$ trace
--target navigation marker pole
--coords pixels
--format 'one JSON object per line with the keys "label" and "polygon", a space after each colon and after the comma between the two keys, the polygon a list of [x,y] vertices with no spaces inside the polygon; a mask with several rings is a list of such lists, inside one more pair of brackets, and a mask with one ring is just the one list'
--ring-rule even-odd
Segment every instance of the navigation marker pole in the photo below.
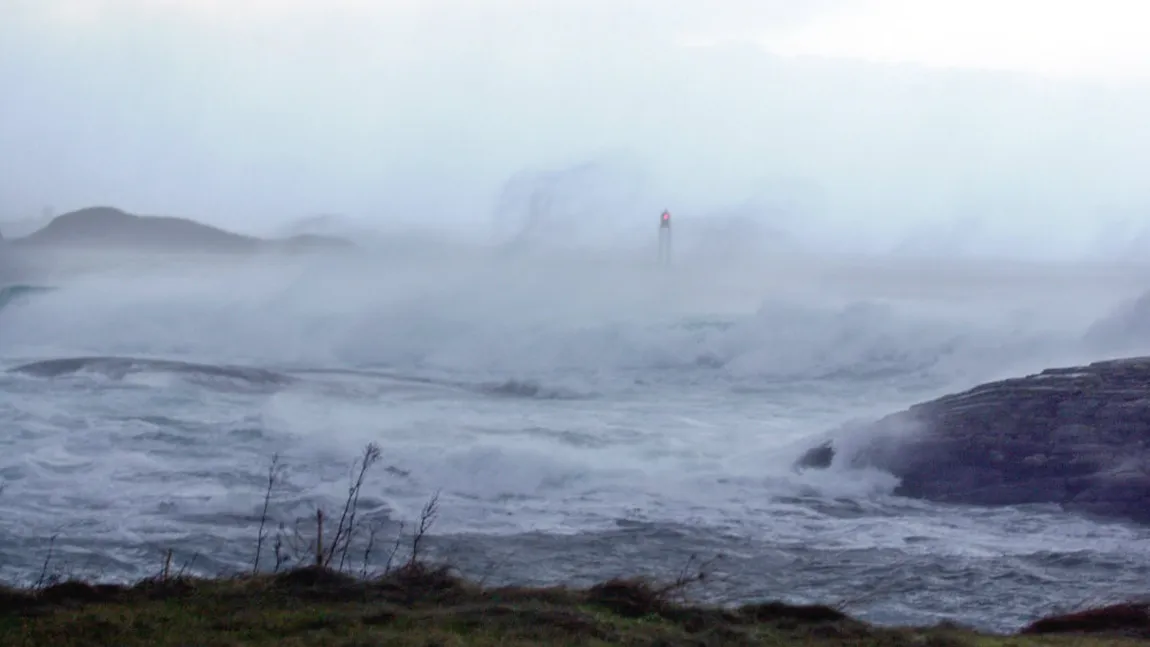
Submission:
{"label": "navigation marker pole", "polygon": [[659,232],[659,239],[658,260],[660,265],[669,265],[671,258],[671,244],[672,240],[671,233],[671,217],[669,211],[665,210],[661,213]]}

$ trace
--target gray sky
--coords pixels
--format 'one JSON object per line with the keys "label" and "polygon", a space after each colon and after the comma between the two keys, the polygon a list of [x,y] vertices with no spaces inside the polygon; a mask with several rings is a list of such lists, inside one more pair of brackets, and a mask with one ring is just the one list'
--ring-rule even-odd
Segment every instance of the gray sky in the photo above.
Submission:
{"label": "gray sky", "polygon": [[596,210],[618,220],[665,207],[699,216],[747,205],[777,214],[782,205],[808,234],[840,248],[947,231],[950,238],[992,228],[1013,244],[1069,250],[1150,215],[1150,126],[1150,45],[1134,28],[1150,17],[1150,8],[1135,0],[802,0],[127,0],[0,0],[0,219],[36,214],[46,204],[60,210],[110,203],[136,212],[182,214],[247,232],[323,211],[365,218],[486,225],[502,184],[515,173],[599,162]]}

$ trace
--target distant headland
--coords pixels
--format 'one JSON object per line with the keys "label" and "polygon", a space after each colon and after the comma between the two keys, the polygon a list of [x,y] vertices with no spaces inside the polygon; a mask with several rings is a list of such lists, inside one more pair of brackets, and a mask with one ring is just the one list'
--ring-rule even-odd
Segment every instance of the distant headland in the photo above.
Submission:
{"label": "distant headland", "polygon": [[184,218],[164,216],[147,216],[132,214],[110,206],[94,206],[59,215],[37,230],[25,236],[5,238],[0,232],[0,241],[11,248],[113,250],[150,252],[223,253],[287,252],[294,253],[356,249],[355,243],[345,239],[310,234],[270,239],[239,234]]}

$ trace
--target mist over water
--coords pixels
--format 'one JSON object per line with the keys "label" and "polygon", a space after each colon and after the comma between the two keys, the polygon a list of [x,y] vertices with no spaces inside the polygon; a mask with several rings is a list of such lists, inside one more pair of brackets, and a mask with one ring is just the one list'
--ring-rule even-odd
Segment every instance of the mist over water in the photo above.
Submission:
{"label": "mist over water", "polygon": [[[437,490],[442,504],[431,547],[470,575],[496,582],[579,584],[623,574],[677,575],[690,556],[724,556],[705,593],[722,602],[774,599],[822,602],[866,598],[850,612],[883,623],[959,622],[1008,631],[1055,607],[1142,594],[1150,577],[1150,528],[1079,518],[1048,507],[949,507],[893,497],[894,477],[878,471],[795,472],[793,459],[841,426],[997,378],[1150,351],[1150,297],[1147,87],[1143,81],[1104,83],[1086,73],[1147,70],[1143,34],[1111,28],[1142,24],[1111,3],[1022,8],[986,2],[883,3],[812,0],[493,2],[7,0],[0,26],[0,500],[0,582],[36,580],[52,537],[54,569],[116,580],[156,574],[167,550],[205,575],[251,567],[271,456],[285,467],[271,502],[272,527],[343,505],[351,463],[369,441],[384,453],[365,485],[360,514],[389,541]],[[17,248],[10,240],[35,232],[52,215],[95,205],[193,219],[249,235],[333,234],[356,241],[361,253],[236,257]],[[656,219],[664,208],[673,213],[673,264],[657,266]],[[873,61],[874,47],[909,64]],[[1060,62],[1079,74],[1048,77]]]}
{"label": "mist over water", "polygon": [[896,481],[879,472],[795,473],[790,463],[815,440],[851,419],[875,417],[978,382],[1066,364],[1146,351],[1150,343],[1130,313],[1144,289],[1145,271],[1134,266],[837,255],[762,245],[718,255],[690,242],[691,221],[676,221],[674,264],[657,267],[653,240],[598,245],[559,234],[490,242],[427,233],[380,232],[361,253],[336,256],[166,259],[91,253],[79,270],[52,274],[52,290],[10,302],[0,312],[0,356],[8,372],[0,376],[0,420],[15,431],[0,440],[1,577],[36,577],[50,534],[70,568],[120,577],[144,576],[169,546],[206,572],[249,565],[269,460],[277,451],[289,468],[273,502],[275,519],[289,524],[321,505],[334,510],[343,500],[350,463],[367,442],[380,442],[385,456],[365,492],[365,515],[387,525],[412,520],[432,492],[443,491],[435,546],[472,571],[501,560],[499,579],[541,582],[678,570],[691,553],[727,555],[714,596],[729,601],[769,597],[826,601],[882,589],[858,614],[883,622],[931,622],[946,617],[990,628],[1011,629],[1052,604],[1076,604],[1092,596],[1134,593],[1150,571],[1139,545],[1150,538],[1145,529],[1078,519],[1050,509],[985,509],[937,506],[888,496]]}

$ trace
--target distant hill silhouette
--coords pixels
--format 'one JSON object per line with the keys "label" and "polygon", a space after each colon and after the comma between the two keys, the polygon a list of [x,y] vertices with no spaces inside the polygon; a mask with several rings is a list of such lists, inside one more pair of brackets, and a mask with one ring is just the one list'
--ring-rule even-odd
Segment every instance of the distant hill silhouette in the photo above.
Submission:
{"label": "distant hill silhouette", "polygon": [[42,228],[23,237],[10,239],[8,243],[23,247],[50,248],[128,249],[146,251],[243,253],[262,251],[280,251],[295,252],[356,247],[353,243],[343,239],[312,235],[270,240],[238,234],[183,218],[160,216],[138,216],[112,207],[101,206],[82,209],[57,216]]}

